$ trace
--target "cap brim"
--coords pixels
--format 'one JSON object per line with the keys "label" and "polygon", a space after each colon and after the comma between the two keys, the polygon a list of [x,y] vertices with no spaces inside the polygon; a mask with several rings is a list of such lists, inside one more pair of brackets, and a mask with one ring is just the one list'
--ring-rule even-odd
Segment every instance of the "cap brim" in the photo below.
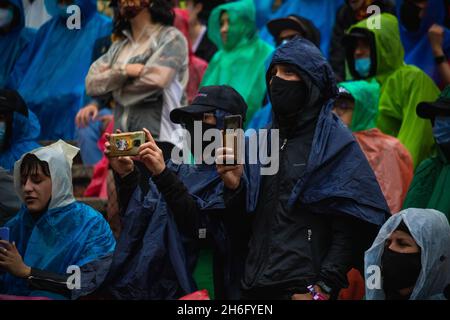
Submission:
{"label": "cap brim", "polygon": [[433,119],[437,116],[450,116],[450,109],[449,104],[441,101],[437,101],[435,102],[422,102],[417,105],[416,112],[419,117],[427,119]]}
{"label": "cap brim", "polygon": [[285,30],[290,29],[305,33],[305,32],[299,23],[289,18],[278,18],[280,19],[275,19],[268,22],[267,26],[269,31],[274,38],[277,38],[282,31]]}
{"label": "cap brim", "polygon": [[345,46],[354,43],[355,40],[362,39],[367,39],[367,35],[361,32],[355,31],[352,32],[344,35],[343,40],[344,47]]}
{"label": "cap brim", "polygon": [[173,123],[177,123],[178,124],[182,123],[183,118],[196,114],[209,112],[213,112],[217,109],[216,108],[211,106],[199,105],[194,104],[188,106],[172,110],[170,114],[170,118]]}

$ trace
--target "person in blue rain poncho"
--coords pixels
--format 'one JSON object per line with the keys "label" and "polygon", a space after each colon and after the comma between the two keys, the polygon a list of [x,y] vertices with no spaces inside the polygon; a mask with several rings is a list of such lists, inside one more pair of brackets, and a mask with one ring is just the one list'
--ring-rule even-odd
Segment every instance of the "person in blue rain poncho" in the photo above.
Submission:
{"label": "person in blue rain poncho", "polygon": [[[275,136],[276,131],[270,131],[269,142],[261,138],[262,145],[270,146],[270,153],[278,162],[278,171],[261,176],[255,169],[251,172],[240,166],[216,165],[225,185],[224,198],[227,207],[242,206],[246,203],[257,202],[253,215],[253,225],[242,283],[243,297],[250,299],[314,299],[308,288],[310,286],[325,299],[335,299],[341,289],[347,287],[347,273],[352,265],[362,270],[363,252],[372,243],[378,229],[384,222],[389,210],[375,176],[365,156],[350,132],[331,110],[337,90],[334,74],[331,68],[316,46],[307,40],[297,37],[277,49],[266,75],[266,81],[274,111],[272,129],[278,129],[279,137]],[[217,163],[223,163],[224,158],[230,160],[234,157],[228,148],[222,148],[217,151]],[[272,139],[279,139],[279,150],[272,143]]]}
{"label": "person in blue rain poncho", "polygon": [[[450,286],[450,226],[444,214],[436,210],[430,209],[420,209],[410,208],[402,211],[392,216],[382,227],[372,246],[365,255],[366,283],[371,284],[366,287],[366,299],[371,300],[443,300],[449,297],[444,295]],[[381,272],[381,280],[379,272],[374,272],[378,267]]]}
{"label": "person in blue rain poncho", "polygon": [[16,61],[20,55],[26,48],[34,36],[34,32],[32,30],[25,27],[25,23],[24,12],[21,0],[0,0],[0,60],[2,63],[0,67],[0,88],[4,87],[14,66]]}
{"label": "person in blue rain poncho", "polygon": [[[75,200],[73,193],[71,172],[72,162],[79,149],[60,140],[52,145],[36,149],[25,155],[14,165],[14,183],[16,191],[23,203],[21,211],[4,226],[9,228],[9,242],[4,240],[0,241],[0,293],[21,296],[41,296],[59,299],[75,299],[91,292],[99,286],[106,275],[112,259],[112,253],[115,247],[115,240],[108,224],[101,214],[90,207]],[[72,266],[80,271],[78,280],[70,281],[73,270],[68,268]],[[71,290],[69,285],[74,285]]]}
{"label": "person in blue rain poncho", "polygon": [[292,14],[301,16],[313,21],[316,27],[320,30],[321,38],[321,51],[327,55],[337,10],[343,4],[344,0],[317,0],[313,1],[307,0],[287,0],[283,1],[280,7],[275,11],[272,10],[275,0],[254,0],[256,8],[257,27],[261,30],[260,34],[262,39],[268,42],[269,44],[274,45],[274,39],[265,25],[270,20],[278,18],[286,17]]}
{"label": "person in blue rain poncho", "polygon": [[[112,28],[111,20],[97,12],[97,0],[72,0],[68,1],[56,0],[45,0],[46,8],[53,17],[40,28],[33,41],[22,54],[17,62],[7,86],[18,90],[30,108],[37,116],[41,124],[41,132],[40,139],[46,140],[65,139],[73,139],[75,131],[75,117],[78,111],[85,103],[85,78],[90,67],[93,49],[96,40],[111,34]],[[80,10],[71,11],[67,12],[69,3],[78,6]],[[69,28],[78,18],[80,23],[79,29]]]}
{"label": "person in blue rain poncho", "polygon": [[[223,184],[216,170],[213,156],[210,164],[196,157],[196,162],[177,164],[170,159],[166,165],[148,130],[147,132],[148,142],[140,148],[140,159],[153,174],[149,181],[142,180],[138,167],[133,165],[131,159],[110,159],[111,165],[119,176],[119,193],[122,207],[126,209],[123,219],[123,229],[119,240],[110,274],[105,282],[106,294],[115,298],[130,299],[174,299],[194,291],[196,287],[192,275],[199,255],[200,243],[205,238],[212,241],[214,280],[214,295],[216,299],[240,299],[240,284],[246,252],[249,232],[249,221],[244,218],[235,219],[230,210],[225,210],[222,194]],[[228,86],[207,86],[200,89],[199,93],[190,106],[171,111],[171,120],[176,123],[182,123],[190,134],[191,139],[186,141],[186,151],[195,153],[197,141],[202,153],[206,150],[207,143],[202,143],[198,133],[203,134],[209,129],[222,129],[224,125],[224,117],[231,114],[245,116],[247,105],[237,91]],[[197,134],[193,126],[196,120],[202,123],[202,127]],[[200,229],[206,229],[206,236],[200,236]],[[244,212],[245,207],[232,209],[238,212]]]}
{"label": "person in blue rain poncho", "polygon": [[446,9],[444,1],[440,0],[429,0],[416,3],[411,0],[399,0],[396,2],[397,12],[399,19],[399,27],[401,40],[405,51],[405,63],[417,66],[432,78],[437,84],[441,84],[441,80],[427,33],[431,26],[435,24],[439,25],[444,28],[444,33],[442,46],[443,52],[446,57],[445,63],[450,56],[450,33],[448,29],[443,26],[446,18]]}
{"label": "person in blue rain poncho", "polygon": [[16,91],[0,89],[0,166],[9,171],[13,171],[14,163],[24,154],[40,146],[36,141],[40,131],[40,126],[36,116],[29,110],[21,97]]}

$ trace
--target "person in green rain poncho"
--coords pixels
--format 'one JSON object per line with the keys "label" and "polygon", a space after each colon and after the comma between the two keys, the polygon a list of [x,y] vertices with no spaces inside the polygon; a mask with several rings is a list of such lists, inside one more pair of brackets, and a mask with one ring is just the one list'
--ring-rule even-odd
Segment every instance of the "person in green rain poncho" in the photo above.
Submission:
{"label": "person in green rain poncho", "polygon": [[255,9],[252,0],[242,0],[221,5],[215,8],[211,14],[208,25],[208,36],[219,49],[210,62],[203,78],[201,86],[216,85],[229,85],[240,93],[248,105],[248,109],[246,118],[248,123],[251,119],[253,115],[262,105],[266,90],[265,77],[265,62],[273,50],[273,48],[260,39],[257,32],[255,21]]}
{"label": "person in green rain poncho", "polygon": [[342,120],[352,131],[361,148],[366,156],[376,176],[391,211],[391,213],[397,213],[402,209],[402,205],[413,177],[413,163],[412,158],[409,152],[398,139],[383,133],[376,126],[376,122],[378,110],[378,103],[380,92],[380,86],[373,78],[371,83],[363,80],[346,82],[339,83],[339,94],[335,102],[333,111],[340,116]]}
{"label": "person in green rain poncho", "polygon": [[423,102],[417,105],[417,114],[428,121],[433,124],[433,134],[437,144],[437,153],[433,156],[425,160],[421,163],[416,171],[414,178],[409,190],[404,204],[404,208],[426,208],[435,209],[443,212],[450,221],[450,86],[447,86],[436,101],[432,103]]}
{"label": "person in green rain poncho", "polygon": [[384,13],[362,21],[354,25],[348,30],[344,40],[346,48],[346,55],[347,67],[351,77],[357,80],[375,78],[381,86],[381,91],[378,110],[377,126],[382,132],[398,138],[406,147],[411,154],[415,167],[433,151],[434,143],[430,122],[417,116],[415,110],[418,103],[422,101],[434,101],[439,94],[439,90],[431,78],[418,68],[404,63],[404,51],[400,38],[397,18],[390,14]]}

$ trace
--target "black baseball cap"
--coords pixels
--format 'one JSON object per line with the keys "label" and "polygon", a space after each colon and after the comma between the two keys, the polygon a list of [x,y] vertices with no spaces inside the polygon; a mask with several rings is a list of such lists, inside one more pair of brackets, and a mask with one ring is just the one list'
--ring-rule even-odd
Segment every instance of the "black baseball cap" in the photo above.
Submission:
{"label": "black baseball cap", "polygon": [[282,31],[289,29],[294,30],[299,32],[303,37],[312,42],[317,46],[320,46],[320,32],[309,19],[296,15],[290,15],[283,18],[273,19],[267,23],[267,27],[272,36],[277,39]]}
{"label": "black baseball cap", "polygon": [[207,86],[200,88],[199,92],[190,105],[180,108],[172,110],[170,114],[170,118],[172,122],[180,124],[186,116],[191,116],[196,114],[211,113],[215,112],[216,109],[220,109],[232,115],[241,115],[244,121],[247,109],[247,104],[240,94],[233,88],[226,85],[220,86]]}
{"label": "black baseball cap", "polygon": [[351,101],[355,101],[355,100],[353,96],[346,88],[339,86],[338,89],[338,93],[336,98],[338,98],[347,99]]}
{"label": "black baseball cap", "polygon": [[450,116],[450,85],[443,90],[436,101],[432,102],[422,102],[417,105],[416,112],[419,117],[429,119],[433,119],[437,116]]}
{"label": "black baseball cap", "polygon": [[13,90],[4,89],[0,89],[0,113],[18,112],[22,114],[28,118],[28,109],[25,102],[21,96],[17,91]]}

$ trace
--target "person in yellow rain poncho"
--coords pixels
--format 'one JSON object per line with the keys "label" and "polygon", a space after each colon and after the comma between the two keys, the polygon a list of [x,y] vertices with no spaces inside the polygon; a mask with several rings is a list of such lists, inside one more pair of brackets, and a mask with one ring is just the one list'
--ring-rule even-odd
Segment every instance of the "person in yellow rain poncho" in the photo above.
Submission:
{"label": "person in yellow rain poncho", "polygon": [[262,106],[266,90],[265,77],[265,62],[273,50],[273,48],[260,39],[256,28],[254,3],[250,0],[241,0],[221,5],[215,8],[211,14],[208,25],[208,36],[219,49],[210,62],[203,79],[201,86],[216,85],[230,85],[242,95],[248,106],[246,118],[249,123],[254,113]]}
{"label": "person in yellow rain poncho", "polygon": [[[415,167],[424,159],[430,155],[434,146],[431,123],[418,117],[415,110],[418,103],[424,101],[434,101],[439,94],[439,90],[431,78],[418,68],[404,63],[404,51],[400,38],[397,18],[391,14],[383,13],[353,25],[347,32],[344,41],[346,48],[348,70],[352,78],[357,80],[375,78],[381,86],[381,91],[379,103],[379,113],[376,126],[383,132],[398,138],[404,144],[411,154]],[[380,22],[377,26],[375,22]]]}

